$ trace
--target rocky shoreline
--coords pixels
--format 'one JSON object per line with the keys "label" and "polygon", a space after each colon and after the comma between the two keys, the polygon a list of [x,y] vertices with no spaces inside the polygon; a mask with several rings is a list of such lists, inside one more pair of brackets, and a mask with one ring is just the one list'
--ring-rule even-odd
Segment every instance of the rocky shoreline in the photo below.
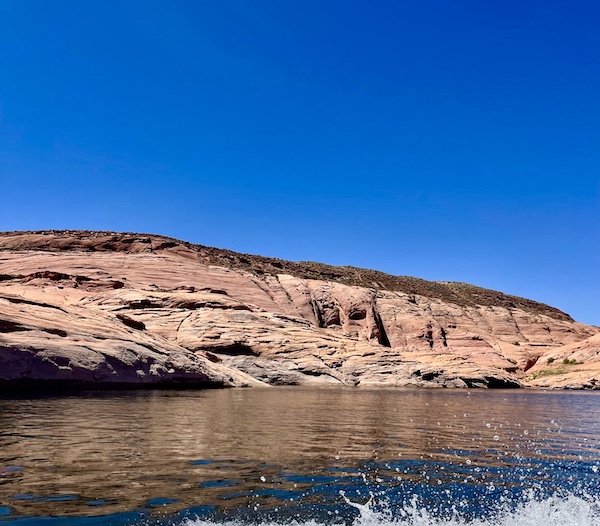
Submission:
{"label": "rocky shoreline", "polygon": [[465,284],[433,282],[349,267],[334,267],[312,262],[300,263],[236,253],[154,235],[76,231],[0,232],[0,388],[13,389],[45,386],[108,387],[149,387],[153,386],[226,387],[285,385],[325,385],[382,386],[600,389],[600,328],[574,322],[567,314],[547,305]]}

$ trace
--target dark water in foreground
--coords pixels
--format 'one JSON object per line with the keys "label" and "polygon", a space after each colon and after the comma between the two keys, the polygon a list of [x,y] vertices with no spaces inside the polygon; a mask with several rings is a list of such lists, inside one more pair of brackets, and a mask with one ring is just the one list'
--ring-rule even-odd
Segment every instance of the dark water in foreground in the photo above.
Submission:
{"label": "dark water in foreground", "polygon": [[205,526],[219,521],[240,524],[329,524],[433,526],[466,524],[504,526],[545,525],[600,525],[600,393],[566,393],[519,391],[352,389],[289,388],[201,391],[110,392],[24,398],[0,398],[0,524],[164,524]]}

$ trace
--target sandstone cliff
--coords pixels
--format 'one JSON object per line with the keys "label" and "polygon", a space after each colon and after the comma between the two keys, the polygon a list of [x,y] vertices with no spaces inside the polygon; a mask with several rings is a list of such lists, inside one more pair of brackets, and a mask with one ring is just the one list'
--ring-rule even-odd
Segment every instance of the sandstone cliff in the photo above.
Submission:
{"label": "sandstone cliff", "polygon": [[600,329],[574,322],[567,314],[546,305],[465,284],[433,282],[349,267],[333,267],[311,262],[297,263],[205,247],[159,236],[72,231],[0,232],[0,384],[6,386],[36,384],[100,386],[109,385],[153,385],[234,386],[299,384],[478,387],[545,387],[600,388]]}

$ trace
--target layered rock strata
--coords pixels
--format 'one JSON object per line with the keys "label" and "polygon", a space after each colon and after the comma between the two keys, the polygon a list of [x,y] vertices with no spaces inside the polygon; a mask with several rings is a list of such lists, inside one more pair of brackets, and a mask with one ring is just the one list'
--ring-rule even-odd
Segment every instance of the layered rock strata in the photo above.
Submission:
{"label": "layered rock strata", "polygon": [[314,263],[296,263],[199,246],[159,236],[97,232],[48,231],[0,234],[0,385],[38,384],[88,386],[135,385],[260,386],[293,384],[474,387],[537,387],[600,388],[600,328],[576,323],[566,314],[547,305],[464,284],[432,282],[348,267],[335,267]]}

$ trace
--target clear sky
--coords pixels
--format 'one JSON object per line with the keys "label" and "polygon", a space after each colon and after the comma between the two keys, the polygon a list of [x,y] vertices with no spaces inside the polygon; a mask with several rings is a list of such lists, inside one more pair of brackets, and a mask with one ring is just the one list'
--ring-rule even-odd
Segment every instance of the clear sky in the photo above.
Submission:
{"label": "clear sky", "polygon": [[434,280],[463,281],[546,302],[567,312],[580,321],[600,325],[600,3],[595,0],[510,0],[499,2],[467,0],[0,0],[0,230],[45,229],[96,229],[164,234],[198,243],[277,257],[365,267]]}

